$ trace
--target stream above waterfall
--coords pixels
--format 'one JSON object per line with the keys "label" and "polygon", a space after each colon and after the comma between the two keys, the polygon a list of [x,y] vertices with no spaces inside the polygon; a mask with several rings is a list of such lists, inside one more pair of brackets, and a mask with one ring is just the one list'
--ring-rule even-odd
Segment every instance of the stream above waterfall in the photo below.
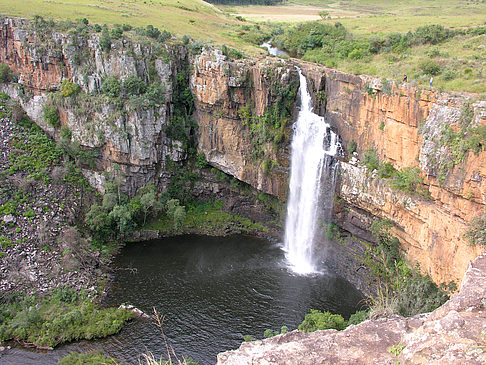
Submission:
{"label": "stream above waterfall", "polygon": [[[280,247],[265,240],[244,236],[218,237],[196,236],[182,236],[153,241],[126,244],[114,261],[115,277],[104,304],[117,306],[123,303],[129,303],[150,314],[155,307],[164,318],[163,328],[168,342],[178,356],[189,356],[201,365],[215,364],[217,353],[238,348],[246,334],[261,339],[266,329],[279,330],[282,325],[288,326],[289,330],[294,330],[312,308],[341,314],[346,318],[360,308],[362,296],[352,285],[330,273],[302,276],[296,275],[289,269],[283,252]],[[158,358],[166,355],[165,345],[159,330],[148,320],[138,319],[131,322],[117,335],[95,341],[83,341],[62,346],[53,351],[44,354],[17,348],[6,351],[0,361],[7,364],[55,364],[58,359],[71,351],[83,352],[94,349],[100,349],[127,364],[137,364],[138,355],[149,350]]]}

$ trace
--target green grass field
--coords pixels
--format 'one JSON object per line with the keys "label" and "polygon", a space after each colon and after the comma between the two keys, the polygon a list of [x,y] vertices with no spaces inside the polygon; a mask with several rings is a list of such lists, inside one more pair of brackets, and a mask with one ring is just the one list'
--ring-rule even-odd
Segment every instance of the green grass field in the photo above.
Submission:
{"label": "green grass field", "polygon": [[176,34],[188,34],[194,38],[205,39],[211,39],[217,42],[224,42],[224,38],[221,34],[236,21],[224,16],[220,10],[211,5],[200,0],[57,0],[0,0],[0,14],[4,15],[30,18],[36,14],[48,18],[59,20],[87,18],[91,23],[121,24],[125,23],[134,26],[144,26],[151,24],[161,29],[165,29]]}

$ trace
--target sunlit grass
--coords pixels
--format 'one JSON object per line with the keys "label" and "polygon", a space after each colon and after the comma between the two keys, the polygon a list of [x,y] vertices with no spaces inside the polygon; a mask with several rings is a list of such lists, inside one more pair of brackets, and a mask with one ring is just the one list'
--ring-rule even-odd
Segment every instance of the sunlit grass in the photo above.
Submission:
{"label": "sunlit grass", "polygon": [[57,20],[71,20],[86,18],[92,23],[109,24],[127,24],[144,27],[150,24],[177,34],[187,34],[198,39],[210,39],[220,42],[225,41],[221,34],[226,26],[236,23],[235,20],[225,17],[219,9],[201,0],[78,0],[21,0],[17,1],[7,0],[0,0],[0,11],[2,15],[15,16],[30,18],[36,15]]}
{"label": "sunlit grass", "polygon": [[425,45],[414,47],[402,53],[383,53],[375,56],[370,60],[355,61],[351,60],[339,61],[338,68],[344,71],[359,74],[365,74],[392,79],[401,82],[403,75],[407,74],[409,82],[413,82],[422,87],[429,88],[429,81],[430,75],[425,75],[418,65],[426,59],[431,59],[441,67],[441,73],[434,77],[433,89],[450,90],[478,93],[486,93],[486,35],[479,36],[464,36],[456,37],[439,45]]}

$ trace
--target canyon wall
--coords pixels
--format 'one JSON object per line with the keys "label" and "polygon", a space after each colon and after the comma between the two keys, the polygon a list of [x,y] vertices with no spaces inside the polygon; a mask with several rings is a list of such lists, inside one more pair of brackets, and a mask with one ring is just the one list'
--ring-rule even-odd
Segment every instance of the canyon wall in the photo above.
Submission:
{"label": "canyon wall", "polygon": [[[454,159],[449,147],[440,139],[447,126],[458,130],[465,108],[469,108],[473,125],[486,124],[486,102],[478,100],[477,95],[453,94],[421,89],[408,83],[398,85],[366,76],[355,76],[304,62],[301,66],[311,80],[315,90],[317,111],[325,116],[342,137],[344,147],[354,140],[357,144],[357,151],[361,159],[366,150],[374,149],[381,160],[391,162],[395,168],[420,167],[430,196],[426,198],[416,195],[408,195],[391,188],[391,184],[357,163],[341,162],[341,171],[337,191],[338,195],[352,206],[368,212],[377,217],[392,220],[395,224],[393,232],[400,240],[408,258],[413,262],[418,262],[424,272],[428,273],[435,282],[460,281],[470,261],[484,251],[484,247],[470,246],[464,236],[471,220],[483,213],[486,200],[485,170],[486,152],[465,152],[463,160],[452,166],[446,163]],[[325,102],[319,102],[318,94],[325,95]]]}
{"label": "canyon wall", "polygon": [[[486,199],[486,189],[483,179],[486,173],[486,152],[467,153],[463,159],[451,166],[441,162],[451,157],[447,146],[441,145],[441,132],[449,125],[457,129],[466,104],[472,110],[474,124],[485,123],[485,102],[477,101],[473,95],[450,94],[418,89],[410,84],[394,85],[371,77],[351,75],[297,60],[280,60],[275,58],[230,60],[218,50],[200,49],[173,40],[157,43],[136,37],[113,40],[109,50],[100,47],[100,33],[89,34],[57,31],[45,34],[33,24],[7,18],[0,32],[1,49],[0,60],[19,75],[19,83],[1,84],[1,90],[18,100],[29,116],[54,138],[60,140],[60,128],[48,124],[43,113],[43,104],[54,105],[58,111],[61,125],[71,128],[73,142],[79,143],[81,149],[94,153],[94,166],[80,161],[91,184],[101,190],[108,175],[119,177],[125,190],[132,194],[149,182],[154,182],[163,190],[171,176],[166,166],[169,161],[181,162],[188,158],[190,137],[196,139],[199,153],[203,153],[210,165],[262,191],[286,201],[292,112],[298,86],[298,75],[294,66],[298,64],[310,81],[316,112],[325,116],[342,139],[344,147],[355,140],[359,159],[368,148],[373,148],[381,159],[392,163],[395,168],[420,167],[430,194],[428,198],[402,193],[392,189],[389,183],[367,170],[354,158],[342,160],[336,193],[347,206],[336,213],[336,223],[361,239],[372,240],[367,229],[375,218],[389,218],[395,223],[394,234],[400,239],[409,259],[415,262],[437,282],[461,280],[469,261],[481,253],[482,247],[469,246],[463,237],[471,220],[482,213]],[[114,77],[122,83],[133,75],[158,88],[155,99],[150,100],[134,96],[112,97],[101,91],[106,77]],[[182,125],[182,138],[173,133],[181,104],[196,123],[187,118]],[[79,85],[81,91],[64,96],[59,93],[65,80]]]}

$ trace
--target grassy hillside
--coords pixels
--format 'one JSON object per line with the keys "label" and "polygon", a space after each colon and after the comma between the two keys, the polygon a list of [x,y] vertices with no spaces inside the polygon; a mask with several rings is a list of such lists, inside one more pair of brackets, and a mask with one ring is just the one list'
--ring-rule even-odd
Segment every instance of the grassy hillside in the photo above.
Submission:
{"label": "grassy hillside", "polygon": [[329,22],[334,22],[338,19],[347,28],[357,33],[385,33],[394,31],[405,32],[412,28],[430,24],[441,24],[448,27],[458,27],[485,24],[486,18],[486,2],[482,0],[473,1],[461,0],[401,0],[397,1],[379,0],[288,0],[285,5],[269,6],[220,6],[224,11],[231,14],[243,16],[250,20],[266,22],[288,22],[308,20],[315,20],[322,17],[318,14],[323,11],[329,13],[323,17]]}
{"label": "grassy hillside", "polygon": [[60,20],[87,18],[91,23],[110,24],[127,24],[144,27],[150,24],[177,34],[188,34],[195,38],[210,39],[220,42],[224,40],[222,32],[236,22],[224,16],[220,10],[201,0],[59,0],[0,0],[0,14],[4,15],[30,18],[34,15],[39,15],[45,18],[62,19]]}

